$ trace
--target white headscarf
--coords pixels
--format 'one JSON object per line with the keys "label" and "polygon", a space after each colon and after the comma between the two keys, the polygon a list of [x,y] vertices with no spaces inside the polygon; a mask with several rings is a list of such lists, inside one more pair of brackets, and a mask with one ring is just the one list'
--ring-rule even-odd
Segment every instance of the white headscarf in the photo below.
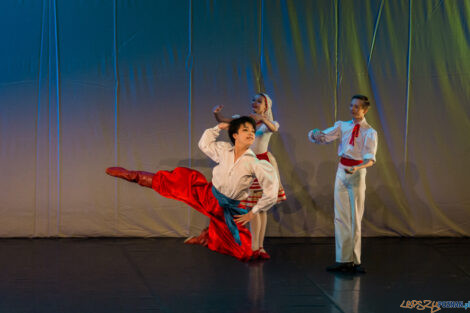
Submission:
{"label": "white headscarf", "polygon": [[258,94],[265,98],[266,106],[266,110],[264,114],[265,114],[266,118],[271,121],[275,121],[274,120],[272,112],[272,99],[265,93],[260,93]]}

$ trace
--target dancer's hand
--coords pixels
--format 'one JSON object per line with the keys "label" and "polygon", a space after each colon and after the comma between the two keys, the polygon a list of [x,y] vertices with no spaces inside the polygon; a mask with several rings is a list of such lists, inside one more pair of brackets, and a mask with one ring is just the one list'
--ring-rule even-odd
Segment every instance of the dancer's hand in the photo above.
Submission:
{"label": "dancer's hand", "polygon": [[313,132],[313,139],[317,141],[321,139],[320,138],[322,134],[322,133],[319,129],[315,129],[311,132]]}
{"label": "dancer's hand", "polygon": [[315,141],[319,143],[324,143],[326,138],[325,139],[326,135],[323,132],[318,129],[314,129],[313,131],[312,129],[312,136]]}
{"label": "dancer's hand", "polygon": [[229,128],[229,123],[223,122],[218,124],[219,129],[226,130]]}
{"label": "dancer's hand", "polygon": [[222,108],[223,110],[223,105],[218,105],[213,108],[213,113],[215,114],[221,112]]}
{"label": "dancer's hand", "polygon": [[359,169],[356,167],[352,167],[348,169],[349,168],[346,168],[344,169],[347,174],[353,174]]}
{"label": "dancer's hand", "polygon": [[263,121],[264,119],[265,118],[261,115],[256,113],[252,113],[251,115],[250,113],[250,117],[252,117],[255,121],[256,122]]}
{"label": "dancer's hand", "polygon": [[241,215],[234,215],[234,221],[239,224],[244,225],[250,221],[252,218],[253,220],[254,215],[252,211],[249,211],[248,213]]}

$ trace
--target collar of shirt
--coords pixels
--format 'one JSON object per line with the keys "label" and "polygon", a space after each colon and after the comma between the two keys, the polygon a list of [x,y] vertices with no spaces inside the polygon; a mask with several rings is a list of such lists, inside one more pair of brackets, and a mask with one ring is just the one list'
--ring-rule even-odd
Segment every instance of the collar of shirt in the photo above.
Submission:
{"label": "collar of shirt", "polygon": [[[366,120],[365,116],[358,124],[359,124],[361,128],[368,128],[370,127]],[[349,122],[353,125],[353,126],[357,124],[354,121],[354,119]]]}
{"label": "collar of shirt", "polygon": [[256,158],[256,156],[254,152],[249,148],[235,161],[234,162],[235,157],[234,150],[234,146],[232,146],[228,151],[230,156],[229,167],[228,169],[230,173],[231,172],[239,162],[242,159],[248,157],[252,157]]}
{"label": "collar of shirt", "polygon": [[[256,158],[256,154],[250,149],[252,148],[248,148],[244,153],[244,154],[240,156],[237,160],[237,161],[242,157],[247,156],[251,156]],[[232,146],[228,151],[234,154],[234,146]]]}

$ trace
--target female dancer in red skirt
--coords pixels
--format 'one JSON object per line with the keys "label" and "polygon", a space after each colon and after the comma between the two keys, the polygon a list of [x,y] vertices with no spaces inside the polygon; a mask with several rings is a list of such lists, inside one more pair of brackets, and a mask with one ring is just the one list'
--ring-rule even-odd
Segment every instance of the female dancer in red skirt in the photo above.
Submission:
{"label": "female dancer in red skirt", "polygon": [[[266,93],[259,93],[252,98],[252,108],[253,112],[250,116],[256,120],[256,136],[253,144],[251,148],[256,155],[258,159],[267,161],[271,163],[276,171],[278,178],[280,178],[277,163],[275,158],[268,150],[269,141],[272,134],[278,131],[279,127],[279,123],[274,120],[272,112],[272,100]],[[267,221],[267,211],[262,211],[251,220],[252,245],[255,258],[264,259],[269,259],[270,257],[263,246],[266,231]],[[256,179],[250,187],[250,192],[248,198],[241,202],[249,208],[253,208],[262,197],[263,192],[262,187]],[[221,105],[214,108],[213,114],[218,122],[229,122],[233,119],[223,117],[220,113],[223,107]],[[277,203],[286,200],[286,195],[279,179],[279,188],[278,192]]]}
{"label": "female dancer in red skirt", "polygon": [[[106,170],[107,174],[134,182],[146,187],[152,188],[163,196],[184,202],[210,218],[210,224],[204,235],[203,245],[216,252],[231,255],[243,261],[250,260],[253,256],[250,233],[244,225],[255,217],[262,211],[267,210],[276,203],[279,186],[279,182],[275,169],[267,161],[260,161],[250,147],[255,139],[256,122],[251,117],[240,117],[228,123],[221,123],[214,127],[206,130],[199,141],[199,148],[208,156],[218,164],[213,170],[213,177],[212,182],[208,182],[202,174],[195,170],[179,167],[171,171],[160,171],[155,174],[141,171],[131,171],[118,167],[111,167]],[[251,211],[247,211],[241,201],[248,197],[251,184],[256,178],[263,189],[263,195]],[[233,144],[216,140],[222,129],[228,129],[229,136]]]}

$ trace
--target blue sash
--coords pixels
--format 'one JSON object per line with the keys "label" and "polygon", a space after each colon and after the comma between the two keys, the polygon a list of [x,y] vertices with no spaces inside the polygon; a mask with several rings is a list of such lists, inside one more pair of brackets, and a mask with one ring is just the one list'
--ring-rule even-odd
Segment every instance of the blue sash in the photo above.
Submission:
{"label": "blue sash", "polygon": [[248,210],[244,209],[238,207],[241,201],[231,199],[227,197],[221,193],[212,185],[212,192],[215,197],[218,201],[219,205],[224,209],[224,213],[225,221],[237,244],[241,245],[240,235],[236,224],[233,218],[234,215],[240,215],[248,213]]}

